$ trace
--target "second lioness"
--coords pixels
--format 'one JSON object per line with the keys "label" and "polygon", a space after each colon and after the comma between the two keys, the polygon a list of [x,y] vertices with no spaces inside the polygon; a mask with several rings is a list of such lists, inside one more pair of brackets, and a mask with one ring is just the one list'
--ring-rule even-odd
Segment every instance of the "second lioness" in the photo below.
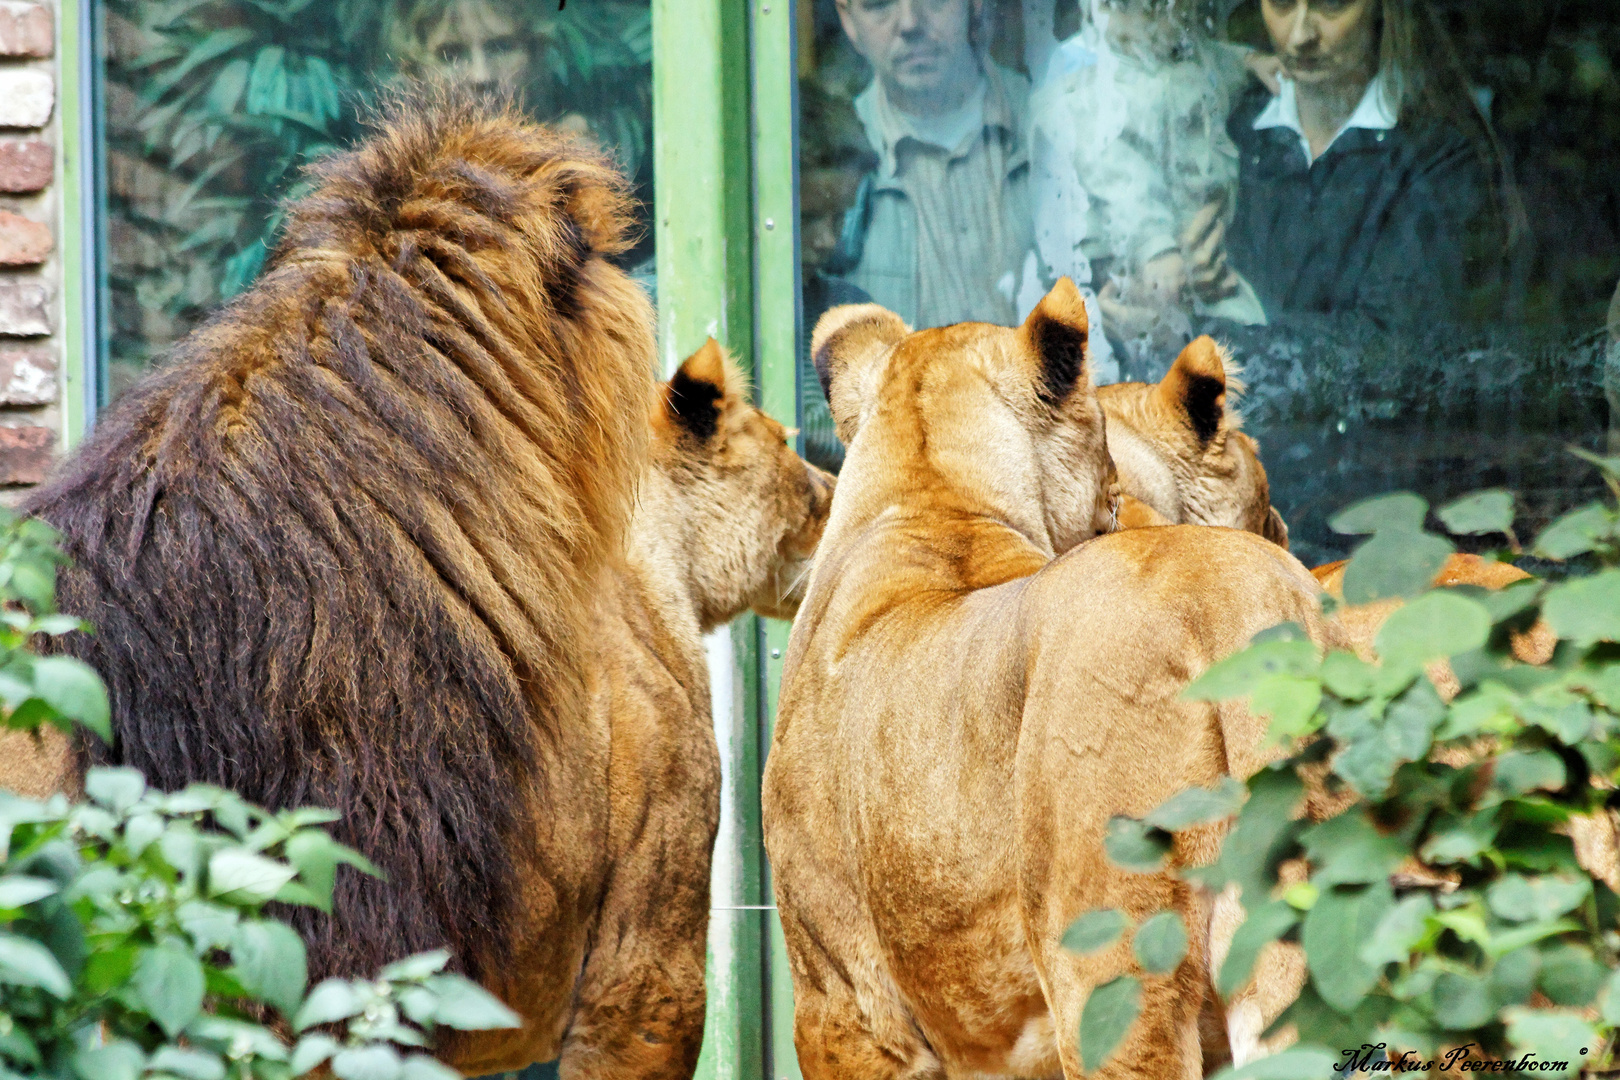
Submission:
{"label": "second lioness", "polygon": [[1288,530],[1281,515],[1270,505],[1268,480],[1255,441],[1241,430],[1241,420],[1229,401],[1242,391],[1241,383],[1231,376],[1229,357],[1213,339],[1204,335],[1187,345],[1160,383],[1120,383],[1099,388],[1097,397],[1107,419],[1107,448],[1116,465],[1122,501],[1118,522],[1125,527],[1164,524],[1214,525],[1245,529],[1288,547]]}
{"label": "second lioness", "polygon": [[[1193,945],[1174,972],[1144,978],[1141,1015],[1116,1055],[1094,1076],[1186,1080],[1202,1073],[1198,1020],[1206,992],[1205,903],[1167,874],[1130,874],[1110,864],[1102,845],[1110,816],[1145,813],[1183,787],[1260,768],[1264,727],[1239,706],[1181,701],[1187,680],[1270,625],[1294,620],[1323,633],[1313,579],[1282,549],[1244,531],[1179,527],[1130,530],[1086,541],[1109,524],[1104,420],[1086,365],[1087,322],[1079,292],[1064,280],[1016,331],[973,323],[910,334],[897,316],[874,306],[834,309],[818,324],[812,350],[849,456],[786,659],[778,720],[763,789],[766,838],[794,981],[795,1040],[805,1077],[876,1078],[995,1073],[1023,1076],[1082,1075],[1074,1033],[1089,994],[1134,965],[1126,942],[1084,957],[1061,949],[1063,931],[1082,912],[1114,906],[1139,919],[1166,907],[1183,918]],[[1176,862],[1212,858],[1219,836],[1210,827],[1179,838]]]}

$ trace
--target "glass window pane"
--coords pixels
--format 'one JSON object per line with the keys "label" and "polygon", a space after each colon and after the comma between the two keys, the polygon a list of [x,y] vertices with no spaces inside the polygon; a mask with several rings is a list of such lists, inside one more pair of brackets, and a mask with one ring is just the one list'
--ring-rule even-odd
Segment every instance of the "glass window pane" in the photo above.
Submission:
{"label": "glass window pane", "polygon": [[[276,239],[280,200],[298,193],[299,168],[312,158],[348,143],[359,133],[358,113],[401,76],[440,78],[514,92],[535,117],[583,131],[617,153],[645,207],[651,204],[651,0],[587,0],[563,6],[514,0],[97,0],[104,54],[101,75],[105,189],[101,226],[109,298],[101,402],[112,400],[212,309],[251,283]],[[651,227],[623,265],[651,275]]]}
{"label": "glass window pane", "polygon": [[[801,0],[801,215],[806,335],[826,306],[870,297],[919,326],[1020,319],[1061,274],[1089,293],[1096,381],[1157,381],[1194,335],[1213,334],[1243,369],[1245,429],[1256,438],[1296,552],[1309,565],[1344,556],[1353,542],[1327,527],[1334,511],[1363,496],[1407,487],[1435,502],[1496,484],[1517,490],[1532,529],[1600,491],[1598,473],[1567,449],[1620,452],[1620,79],[1620,7],[1597,0],[1550,5],[1531,0]],[[808,450],[825,464],[840,458],[816,377],[806,369],[800,375]]]}

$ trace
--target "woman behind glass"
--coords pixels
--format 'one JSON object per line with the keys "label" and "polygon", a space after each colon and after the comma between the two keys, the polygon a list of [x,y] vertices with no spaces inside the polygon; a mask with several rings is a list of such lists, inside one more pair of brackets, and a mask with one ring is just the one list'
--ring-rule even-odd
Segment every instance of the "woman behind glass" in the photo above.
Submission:
{"label": "woman behind glass", "polygon": [[1237,208],[1227,236],[1213,214],[1187,238],[1194,287],[1206,302],[1234,293],[1240,284],[1233,270],[1253,286],[1270,318],[1284,313],[1357,314],[1386,329],[1420,320],[1457,320],[1467,315],[1470,290],[1494,279],[1505,251],[1502,204],[1490,128],[1466,84],[1453,52],[1421,0],[1261,0],[1262,15],[1282,68],[1274,90],[1256,85],[1234,111],[1227,128],[1241,153]]}

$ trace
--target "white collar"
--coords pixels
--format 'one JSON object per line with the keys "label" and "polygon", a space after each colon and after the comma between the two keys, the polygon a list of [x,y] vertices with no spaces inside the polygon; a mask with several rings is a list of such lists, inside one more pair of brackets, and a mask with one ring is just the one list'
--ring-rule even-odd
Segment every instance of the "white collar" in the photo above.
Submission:
{"label": "white collar", "polygon": [[[1353,128],[1377,131],[1393,130],[1398,124],[1398,104],[1389,100],[1384,88],[1386,81],[1381,72],[1369,82],[1358,105],[1323,151],[1323,155],[1344,132]],[[1292,80],[1282,77],[1280,91],[1257,117],[1253,124],[1255,130],[1279,127],[1289,128],[1298,135],[1307,163],[1314,163],[1309,141],[1300,122],[1295,85]]]}

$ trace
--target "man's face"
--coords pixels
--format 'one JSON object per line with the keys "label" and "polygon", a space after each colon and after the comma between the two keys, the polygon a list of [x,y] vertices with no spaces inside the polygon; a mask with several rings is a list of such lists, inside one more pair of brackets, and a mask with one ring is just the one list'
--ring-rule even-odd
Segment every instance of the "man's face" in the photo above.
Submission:
{"label": "man's face", "polygon": [[858,52],[872,65],[877,77],[914,100],[942,93],[950,81],[961,77],[965,65],[973,63],[969,32],[974,0],[836,0],[842,27]]}

